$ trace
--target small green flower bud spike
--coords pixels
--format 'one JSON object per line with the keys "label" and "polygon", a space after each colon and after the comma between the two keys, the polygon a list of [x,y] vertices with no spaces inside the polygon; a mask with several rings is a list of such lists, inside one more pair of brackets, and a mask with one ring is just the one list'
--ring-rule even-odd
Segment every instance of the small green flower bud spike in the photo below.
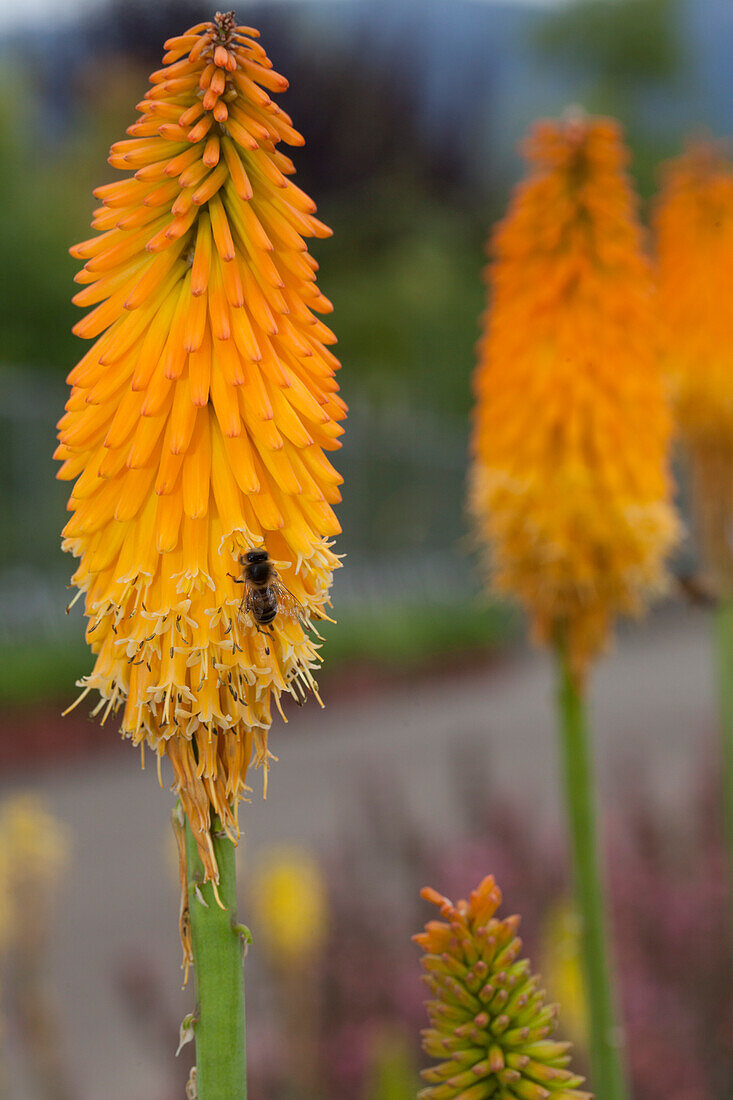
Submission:
{"label": "small green flower bud spike", "polygon": [[422,1100],[593,1100],[591,1093],[578,1090],[584,1079],[568,1068],[570,1044],[550,1038],[556,1027],[557,1006],[546,1004],[539,978],[531,973],[529,960],[519,958],[522,944],[517,934],[519,917],[497,918],[495,914],[503,897],[492,876],[487,876],[466,901],[455,904],[429,887],[421,895],[438,906],[444,920],[427,922],[424,932],[413,937],[425,953],[422,960],[425,981],[434,998],[427,1005],[431,1026],[422,1033],[424,1051],[440,1063],[421,1072],[428,1086],[418,1094]]}

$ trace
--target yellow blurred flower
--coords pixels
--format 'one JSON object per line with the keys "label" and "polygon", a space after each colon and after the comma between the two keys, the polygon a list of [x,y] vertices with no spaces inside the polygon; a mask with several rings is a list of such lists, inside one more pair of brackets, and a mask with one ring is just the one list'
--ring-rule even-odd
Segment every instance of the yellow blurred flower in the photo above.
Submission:
{"label": "yellow blurred flower", "polygon": [[[267,732],[283,692],[301,702],[315,686],[318,646],[309,632],[311,618],[324,618],[336,559],[329,541],[340,529],[332,510],[341,479],[323,453],[337,447],[345,410],[333,375],[339,363],[327,348],[336,338],[315,315],[332,309],[314,282],[318,264],[309,256],[304,238],[329,236],[310,199],[290,180],[295,167],[277,144],[301,145],[303,140],[269,94],[286,88],[250,28],[237,26],[230,12],[167,42],[163,68],[154,73],[128,140],[113,144],[109,164],[131,175],[97,189],[96,236],[71,250],[84,263],[76,304],[94,307],[73,331],[95,342],[68,377],[73,389],[59,426],[60,477],[74,481],[63,547],[80,559],[73,581],[86,597],[87,639],[96,657],[95,669],[79,683],[102,697],[94,713],[122,712],[122,734],[169,760],[209,878],[219,877],[209,835],[212,811],[232,834],[253,749],[258,763],[268,766]],[[243,553],[264,548],[278,573],[284,607],[264,629],[242,605]]]}
{"label": "yellow blurred flower", "polygon": [[490,296],[475,378],[476,407],[473,431],[470,506],[482,544],[489,546],[494,588],[517,598],[528,610],[537,639],[548,642],[564,634],[576,674],[582,674],[590,658],[604,646],[618,612],[639,612],[649,593],[663,586],[663,561],[678,532],[671,505],[667,455],[670,426],[658,368],[658,348],[650,272],[642,254],[634,198],[624,170],[627,157],[615,122],[574,116],[536,124],[524,148],[531,168],[493,237],[492,261],[487,274]]}
{"label": "yellow blurred flower", "polygon": [[24,792],[7,797],[0,805],[0,879],[4,885],[0,895],[0,944],[16,936],[25,919],[23,909],[32,897],[36,904],[46,888],[58,880],[69,863],[70,840],[68,829],[46,809],[44,800],[34,793]]}
{"label": "yellow blurred flower", "polygon": [[252,882],[252,890],[258,918],[257,927],[257,943],[263,942],[272,960],[279,966],[288,967],[300,964],[307,964],[318,956],[325,943],[328,932],[328,906],[325,882],[318,862],[307,850],[295,847],[275,847],[266,852],[262,863]]}
{"label": "yellow blurred flower", "polygon": [[562,1005],[562,1031],[577,1044],[588,1050],[588,1028],[587,1003],[582,970],[580,921],[575,907],[568,901],[560,901],[552,908],[546,917],[542,931],[540,963],[550,996]]}
{"label": "yellow blurred flower", "polygon": [[692,498],[697,510],[705,560],[712,583],[721,595],[733,592],[733,554],[729,532],[733,517],[733,319],[729,299],[729,283],[733,250],[733,164],[721,145],[698,141],[666,166],[655,218],[657,238],[660,307],[664,322],[663,336],[664,364],[671,386],[679,428],[689,454],[696,490]]}
{"label": "yellow blurred flower", "polygon": [[40,879],[57,878],[67,866],[69,857],[69,837],[67,828],[45,808],[44,799],[33,793],[21,793],[6,798],[0,805],[0,852],[6,863],[6,869],[11,868],[14,874]]}
{"label": "yellow blurred flower", "polygon": [[424,932],[412,937],[424,951],[425,980],[434,998],[427,1004],[431,1027],[423,1031],[423,1048],[430,1057],[440,1060],[438,1065],[421,1072],[428,1085],[419,1095],[422,1100],[481,1100],[492,1096],[520,1097],[525,1100],[591,1100],[591,1094],[577,1089],[584,1079],[568,1069],[570,1044],[551,1039],[557,1025],[557,1005],[547,1005],[537,976],[532,975],[529,960],[519,958],[522,944],[517,934],[520,917],[497,918],[495,914],[503,898],[492,876],[487,876],[468,899],[455,904],[429,887],[421,895],[439,907],[443,921],[428,921]]}

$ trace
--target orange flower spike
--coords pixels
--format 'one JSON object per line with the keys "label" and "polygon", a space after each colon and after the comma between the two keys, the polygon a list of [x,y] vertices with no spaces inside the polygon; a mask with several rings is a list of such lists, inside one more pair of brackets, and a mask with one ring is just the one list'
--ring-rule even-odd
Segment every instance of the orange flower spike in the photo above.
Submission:
{"label": "orange flower spike", "polygon": [[724,145],[698,141],[666,166],[655,216],[660,304],[664,323],[663,361],[673,398],[678,425],[687,450],[696,489],[694,497],[708,578],[716,594],[727,597],[733,593],[733,557],[730,546],[730,527],[733,516],[733,326],[728,291],[733,251],[733,163]]}
{"label": "orange flower spike", "polygon": [[565,635],[575,674],[581,677],[591,657],[604,647],[618,612],[637,612],[664,581],[663,561],[677,535],[678,524],[670,503],[671,488],[667,462],[670,424],[657,365],[657,338],[650,274],[642,253],[633,195],[624,171],[627,157],[615,122],[569,116],[565,121],[537,123],[524,147],[531,168],[492,239],[492,262],[487,273],[490,295],[475,377],[476,404],[471,449],[470,507],[481,542],[488,547],[494,589],[514,596],[528,609],[536,639],[550,643]]}
{"label": "orange flower spike", "polygon": [[[63,546],[80,560],[73,582],[85,593],[89,642],[97,662],[80,687],[101,697],[93,713],[121,712],[122,735],[168,758],[209,878],[219,878],[208,834],[214,813],[232,836],[253,750],[258,765],[269,767],[267,739],[273,709],[284,691],[301,703],[317,689],[313,674],[320,660],[309,621],[326,617],[333,571],[339,564],[329,539],[340,529],[330,506],[340,499],[337,476],[321,451],[336,448],[346,407],[334,398],[336,360],[323,346],[335,337],[311,312],[331,309],[314,288],[314,268],[303,238],[324,235],[306,197],[283,173],[293,169],[274,144],[299,140],[268,93],[288,85],[273,70],[252,29],[236,25],[230,13],[167,41],[163,67],[153,75],[130,140],[114,143],[109,162],[132,176],[97,189],[96,236],[70,250],[85,263],[77,304],[94,307],[74,330],[96,342],[70,374],[72,395],[59,425],[61,477],[75,481]],[[252,548],[266,549],[283,584],[274,621],[263,626],[242,610],[241,555]],[[224,99],[237,118],[231,129],[221,109]]]}
{"label": "orange flower spike", "polygon": [[519,917],[496,918],[502,895],[492,876],[486,877],[468,899],[454,904],[431,888],[424,888],[421,896],[438,907],[443,920],[427,922],[424,932],[412,937],[423,950],[424,981],[433,995],[427,1006],[431,1026],[422,1032],[423,1049],[440,1063],[421,1072],[428,1086],[418,1094],[420,1100],[486,1100],[490,1097],[521,1097],[527,1100],[593,1100],[590,1093],[578,1090],[584,1079],[568,1068],[570,1044],[550,1038],[557,1027],[557,1005],[547,1005],[538,977],[531,974],[529,960],[519,958],[523,944],[517,935]]}

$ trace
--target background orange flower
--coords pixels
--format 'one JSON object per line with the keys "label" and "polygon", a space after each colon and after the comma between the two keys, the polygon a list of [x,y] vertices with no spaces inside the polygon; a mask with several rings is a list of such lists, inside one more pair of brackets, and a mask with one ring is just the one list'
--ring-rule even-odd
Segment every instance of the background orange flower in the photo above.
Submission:
{"label": "background orange flower", "polygon": [[667,462],[670,421],[662,394],[650,273],[643,257],[633,195],[624,172],[627,156],[613,121],[572,116],[561,122],[538,122],[525,145],[530,175],[517,189],[506,216],[493,235],[487,279],[490,295],[476,373],[470,504],[479,537],[488,550],[495,590],[515,596],[528,610],[536,637],[547,642],[560,630],[567,635],[575,669],[581,671],[606,640],[616,613],[638,611],[664,579],[663,562],[678,529],[669,501],[671,488]]}

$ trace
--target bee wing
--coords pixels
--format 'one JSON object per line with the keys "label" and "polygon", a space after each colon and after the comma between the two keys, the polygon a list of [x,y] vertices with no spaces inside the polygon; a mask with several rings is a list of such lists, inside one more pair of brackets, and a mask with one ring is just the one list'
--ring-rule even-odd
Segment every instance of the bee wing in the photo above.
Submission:
{"label": "bee wing", "polygon": [[282,582],[278,577],[271,586],[275,590],[278,603],[278,612],[299,619],[304,625],[308,625],[308,614],[305,608]]}
{"label": "bee wing", "polygon": [[246,586],[239,605],[239,614],[243,617],[251,613],[252,608],[251,605],[251,590],[249,586]]}

